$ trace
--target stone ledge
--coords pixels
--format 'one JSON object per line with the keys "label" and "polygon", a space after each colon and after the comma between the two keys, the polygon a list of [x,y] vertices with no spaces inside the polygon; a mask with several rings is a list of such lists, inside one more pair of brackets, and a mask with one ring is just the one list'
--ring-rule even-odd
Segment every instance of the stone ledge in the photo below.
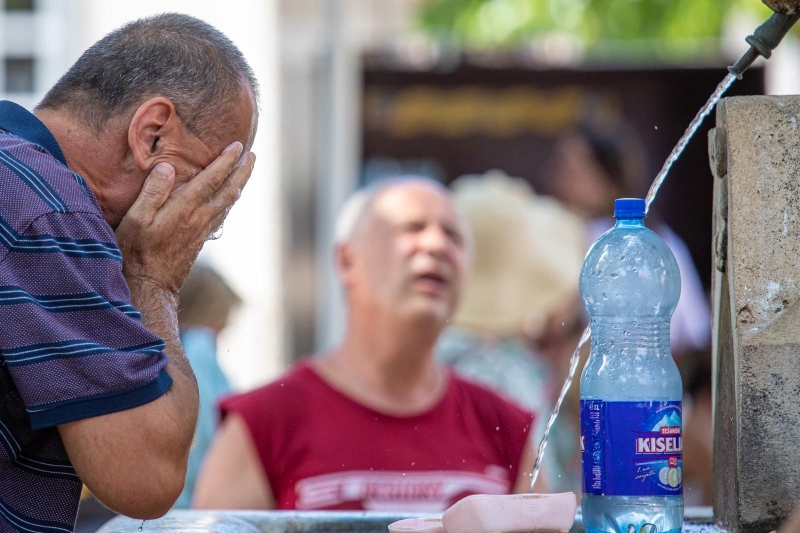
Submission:
{"label": "stone ledge", "polygon": [[[430,516],[439,514],[406,514],[367,512],[339,512],[251,511],[176,511],[169,512],[164,518],[145,523],[141,533],[176,533],[180,532],[203,533],[348,533],[388,533],[388,525],[403,518]],[[715,533],[724,531],[713,524],[711,507],[686,508],[683,533]],[[129,533],[137,531],[142,521],[117,516],[100,529],[97,533]],[[580,510],[570,533],[584,533]]]}

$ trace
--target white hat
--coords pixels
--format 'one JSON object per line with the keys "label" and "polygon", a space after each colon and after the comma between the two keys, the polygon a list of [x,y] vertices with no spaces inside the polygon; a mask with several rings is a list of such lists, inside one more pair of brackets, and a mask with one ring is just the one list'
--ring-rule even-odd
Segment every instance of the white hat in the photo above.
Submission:
{"label": "white hat", "polygon": [[463,176],[452,184],[454,202],[472,229],[475,258],[454,323],[459,326],[500,335],[518,334],[524,329],[529,332],[540,332],[549,316],[572,301],[578,295],[578,278],[584,254],[585,229],[581,220],[552,198],[536,195],[526,181],[510,177],[499,171],[491,171],[481,176]]}

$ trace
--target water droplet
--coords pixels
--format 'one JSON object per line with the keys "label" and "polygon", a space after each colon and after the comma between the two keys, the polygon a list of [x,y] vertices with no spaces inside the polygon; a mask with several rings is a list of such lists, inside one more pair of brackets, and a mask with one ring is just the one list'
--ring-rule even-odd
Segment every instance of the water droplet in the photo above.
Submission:
{"label": "water droplet", "polygon": [[219,227],[214,230],[207,236],[206,241],[211,241],[219,239],[223,234],[224,229],[222,224]]}
{"label": "water droplet", "polygon": [[499,431],[500,427],[498,426],[496,426],[496,430]]}
{"label": "water droplet", "polygon": [[413,462],[412,461],[411,466],[414,466],[415,464],[415,462]]}
{"label": "water droplet", "polygon": [[656,124],[655,129],[656,130],[658,130],[658,126]]}
{"label": "water droplet", "polygon": [[402,473],[402,476],[406,476],[406,473]]}
{"label": "water droplet", "polygon": [[145,520],[142,520],[142,522],[140,526],[139,526],[137,530],[138,532],[142,532],[144,524],[145,524]]}

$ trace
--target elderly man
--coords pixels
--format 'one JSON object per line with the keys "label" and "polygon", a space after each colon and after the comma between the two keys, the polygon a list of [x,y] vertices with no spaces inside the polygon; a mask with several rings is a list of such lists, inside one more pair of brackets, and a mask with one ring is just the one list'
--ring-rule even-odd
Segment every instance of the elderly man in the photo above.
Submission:
{"label": "elderly man", "polygon": [[489,391],[448,373],[434,358],[434,345],[458,303],[467,261],[465,230],[446,189],[432,182],[412,179],[391,182],[356,194],[344,208],[337,229],[336,265],[348,299],[348,325],[343,343],[337,349],[303,363],[276,382],[251,392],[222,401],[223,423],[196,484],[194,506],[209,508],[351,509],[440,512],[465,494],[527,491],[532,454],[528,436],[532,416]]}
{"label": "elderly man", "polygon": [[10,102],[0,102],[0,475],[0,530],[68,532],[73,529],[83,482],[107,507],[130,516],[149,520],[166,513],[181,492],[197,413],[198,391],[178,337],[175,296],[207,236],[219,226],[250,176],[255,157],[248,153],[256,128],[256,82],[240,51],[219,31],[192,17],[171,14],[137,21],[111,33],[89,49],[48,93],[33,114]]}

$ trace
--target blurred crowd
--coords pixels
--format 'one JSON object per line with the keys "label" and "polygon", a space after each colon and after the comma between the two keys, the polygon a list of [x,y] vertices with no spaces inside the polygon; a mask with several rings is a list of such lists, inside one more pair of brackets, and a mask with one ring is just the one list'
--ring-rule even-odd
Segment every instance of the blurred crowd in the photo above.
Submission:
{"label": "blurred crowd", "polygon": [[[355,192],[341,211],[336,227],[335,264],[347,300],[346,330],[342,343],[328,352],[309,355],[272,384],[235,395],[216,359],[216,338],[241,300],[225,281],[207,264],[196,264],[180,294],[180,336],[200,387],[200,416],[185,487],[178,508],[333,509],[438,512],[468,494],[528,492],[535,452],[587,319],[577,288],[582,258],[597,237],[612,226],[613,199],[643,195],[645,151],[629,127],[599,128],[586,123],[557,140],[547,164],[554,196],[541,196],[526,182],[497,170],[459,178],[448,186],[413,175],[386,180]],[[666,240],[678,260],[682,281],[681,300],[672,319],[671,347],[684,376],[685,504],[709,505],[711,497],[711,435],[710,310],[696,270],[684,242],[654,215],[646,223]],[[553,431],[536,491],[580,491],[581,477],[578,408],[579,386],[572,388]]]}

